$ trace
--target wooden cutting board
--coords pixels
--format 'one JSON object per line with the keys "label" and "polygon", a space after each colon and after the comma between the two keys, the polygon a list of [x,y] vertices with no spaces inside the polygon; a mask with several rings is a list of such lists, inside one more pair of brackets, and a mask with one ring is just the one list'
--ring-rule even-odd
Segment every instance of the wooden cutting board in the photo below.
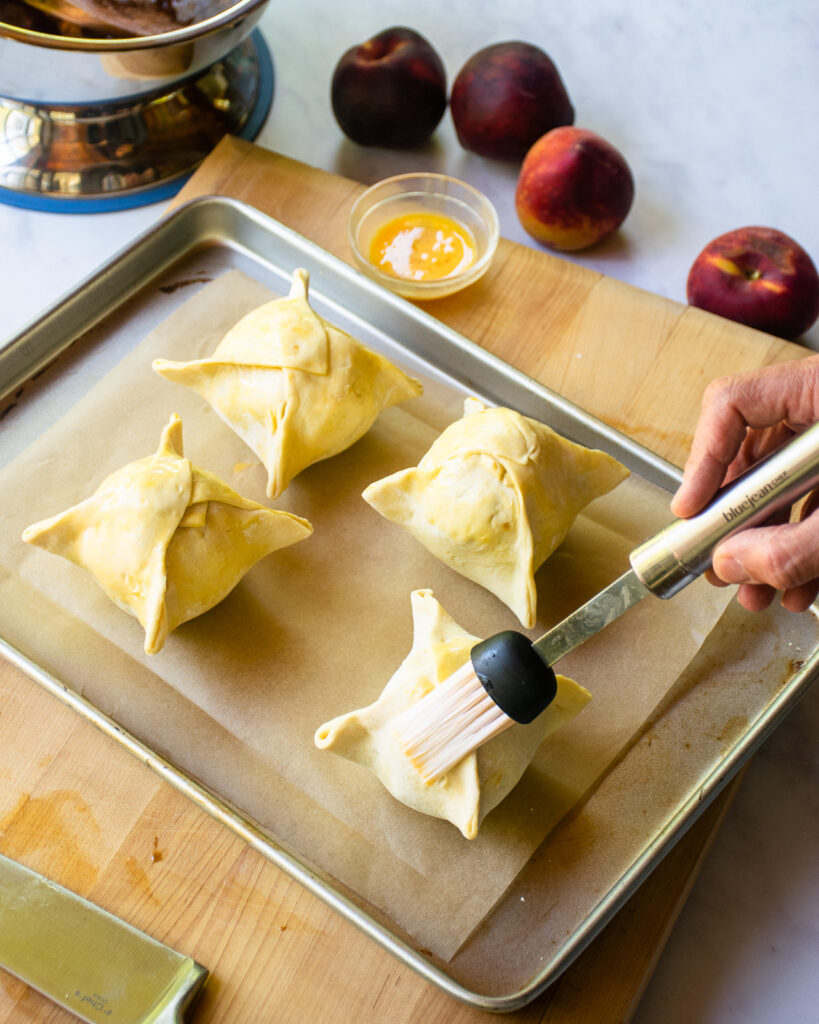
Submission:
{"label": "wooden cutting board", "polygon": [[[111,741],[7,664],[0,662],[0,851],[40,870],[206,965],[212,974],[194,1021],[348,1024],[465,1024],[498,1018],[461,1005],[416,976]],[[427,305],[428,312],[678,465],[684,460],[705,384],[715,376],[804,356],[804,349],[639,290],[541,251],[502,240],[493,267],[483,280],[465,292]],[[630,1018],[737,784],[733,785],[683,838],[606,929],[547,993],[505,1019],[523,1024],[613,1024]],[[222,194],[244,200],[347,260],[345,229],[348,207],[363,186],[228,137],[203,164],[173,204],[204,194]],[[0,1022],[74,1021],[0,970]]]}

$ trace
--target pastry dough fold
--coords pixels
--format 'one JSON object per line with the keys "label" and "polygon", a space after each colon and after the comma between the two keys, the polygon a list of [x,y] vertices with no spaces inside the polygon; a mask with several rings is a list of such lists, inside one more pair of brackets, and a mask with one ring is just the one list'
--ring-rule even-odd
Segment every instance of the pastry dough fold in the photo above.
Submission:
{"label": "pastry dough fold", "polygon": [[553,703],[530,725],[513,725],[466,757],[434,783],[428,785],[397,743],[392,730],[395,718],[467,662],[472,648],[481,639],[466,632],[448,615],[429,590],[417,590],[411,596],[414,633],[411,650],[375,702],[363,708],[338,716],[319,727],[315,735],[316,746],[358,763],[372,771],[396,799],[419,812],[452,822],[466,838],[476,838],[481,820],[515,787],[541,743],[547,736],[577,715],[591,698],[587,690],[564,676],[557,675],[558,691]]}
{"label": "pastry dough fold", "polygon": [[257,561],[271,552],[300,540],[312,533],[310,522],[289,513],[271,510],[242,497],[214,474],[198,468],[182,455],[182,421],[174,414],[164,430],[156,453],[127,465],[109,475],[89,498],[53,517],[25,528],[23,540],[66,558],[92,573],[105,593],[121,608],[136,617],[145,631],[145,652],[157,654],[174,627],[207,611],[221,601]]}
{"label": "pastry dough fold", "polygon": [[564,539],[577,515],[590,501],[608,492],[628,476],[628,470],[611,455],[567,441],[546,425],[506,408],[488,408],[475,398],[465,400],[464,416],[445,429],[414,468],[402,470],[371,484],[363,492],[364,499],[384,517],[405,528],[435,556],[456,571],[492,592],[513,611],[524,627],[531,628],[536,622],[537,598],[534,574]]}
{"label": "pastry dough fold", "polygon": [[264,304],[246,315],[228,331],[209,358],[187,362],[174,362],[157,358],[152,364],[157,374],[195,390],[259,457],[268,474],[267,495],[272,498],[278,496],[296,475],[313,463],[340,453],[364,435],[383,409],[420,394],[423,386],[385,358],[318,316],[308,304],[308,275],[304,269],[295,270],[289,296]]}

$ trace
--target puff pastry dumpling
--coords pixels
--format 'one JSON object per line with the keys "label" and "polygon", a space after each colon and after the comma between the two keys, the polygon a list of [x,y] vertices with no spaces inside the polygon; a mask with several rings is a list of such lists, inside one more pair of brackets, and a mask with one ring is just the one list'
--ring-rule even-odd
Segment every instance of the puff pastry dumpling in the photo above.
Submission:
{"label": "puff pastry dumpling", "polygon": [[244,316],[228,331],[209,358],[189,362],[153,361],[153,368],[164,378],[186,385],[201,395],[262,461],[268,475],[267,495],[276,498],[297,474],[315,462],[342,452],[365,434],[383,409],[420,394],[423,386],[385,358],[318,316],[308,304],[308,272],[298,268],[294,273],[289,296],[266,303]]}
{"label": "puff pastry dumpling", "polygon": [[537,597],[534,573],[563,540],[582,507],[618,485],[630,472],[611,455],[570,442],[544,424],[506,408],[488,408],[476,398],[466,398],[463,417],[445,429],[414,468],[402,470],[369,485],[362,496],[381,515],[406,529],[443,563],[492,592],[512,610],[526,629],[536,622]]}
{"label": "puff pastry dumpling", "polygon": [[239,495],[216,475],[196,467],[182,455],[182,421],[174,414],[164,430],[156,453],[131,463],[109,475],[89,498],[53,517],[25,528],[23,540],[66,558],[92,573],[106,594],[120,607],[136,617],[145,631],[144,649],[149,654],[157,653],[174,627],[207,611],[222,600],[257,561],[272,552],[303,539],[313,531],[310,522],[289,513],[271,510]]}
{"label": "puff pastry dumpling", "polygon": [[515,787],[544,738],[577,715],[592,697],[585,689],[566,677],[557,675],[557,694],[552,703],[529,725],[513,725],[460,761],[455,767],[432,784],[426,784],[393,735],[393,721],[403,710],[415,703],[467,661],[472,647],[480,641],[457,625],[427,589],[412,592],[413,642],[410,652],[373,704],[337,717],[319,727],[314,737],[316,746],[360,764],[372,771],[396,799],[422,813],[447,820],[457,827],[466,838],[476,838],[481,820]]}

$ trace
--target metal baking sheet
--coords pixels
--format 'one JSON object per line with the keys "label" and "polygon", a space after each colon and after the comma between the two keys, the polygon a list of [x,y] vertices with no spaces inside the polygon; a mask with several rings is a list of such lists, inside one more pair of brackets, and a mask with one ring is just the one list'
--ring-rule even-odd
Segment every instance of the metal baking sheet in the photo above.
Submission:
{"label": "metal baking sheet", "polygon": [[[680,481],[678,469],[448,328],[422,310],[389,293],[304,238],[239,201],[208,196],[186,204],[127,247],[0,349],[0,414],[18,406],[0,430],[0,467],[5,465],[54,422],[126,354],[124,337],[143,336],[169,315],[190,293],[228,269],[241,269],[278,293],[286,292],[293,266],[305,266],[311,277],[311,302],[320,313],[413,371],[542,420],[576,442],[608,450],[638,475],[669,491]],[[390,921],[377,914],[220,797],[129,732],[53,674],[0,637],[0,653],[54,695],[101,729],[405,964],[453,996],[480,1009],[501,1012],[518,1008],[546,989],[598,933],[812,683],[819,669],[816,620],[800,616],[786,647],[772,654],[770,699],[750,709],[746,721],[719,737],[720,756],[701,765],[686,764],[665,753],[674,771],[656,772],[657,748],[649,732],[612,771],[601,787],[625,792],[638,826],[627,829],[603,851],[612,860],[609,885],[566,934],[545,937],[530,929],[520,934],[519,901],[527,901],[528,914],[536,916],[554,897],[543,877],[559,877],[559,867],[533,859],[474,939],[451,961],[443,964],[416,947]],[[481,961],[500,936],[512,949],[503,983],[488,990],[482,978]],[[675,750],[692,714],[700,729],[702,709],[695,704],[671,716]],[[710,665],[733,686],[732,665]],[[596,823],[604,846],[607,822]],[[601,856],[601,850],[590,844],[589,859]],[[690,668],[694,682],[701,663]]]}

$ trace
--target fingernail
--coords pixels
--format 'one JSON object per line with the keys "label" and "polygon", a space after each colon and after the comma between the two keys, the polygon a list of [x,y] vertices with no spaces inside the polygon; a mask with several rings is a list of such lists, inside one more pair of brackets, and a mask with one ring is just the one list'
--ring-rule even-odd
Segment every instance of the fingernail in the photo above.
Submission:
{"label": "fingernail", "polygon": [[715,566],[715,570],[720,578],[730,583],[738,583],[749,582],[751,578],[744,566],[737,558],[730,556],[724,556],[719,559],[718,566]]}

